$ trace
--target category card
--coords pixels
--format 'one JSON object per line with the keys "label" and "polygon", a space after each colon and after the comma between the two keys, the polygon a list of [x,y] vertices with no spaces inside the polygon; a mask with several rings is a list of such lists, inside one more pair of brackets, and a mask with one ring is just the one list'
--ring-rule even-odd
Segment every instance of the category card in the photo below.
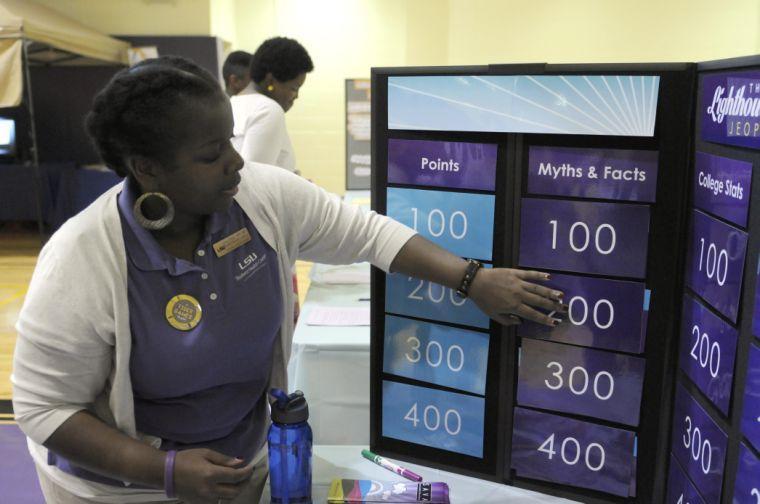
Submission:
{"label": "category card", "polygon": [[524,267],[553,269],[575,272],[639,278],[644,278],[646,274],[650,211],[648,206],[642,205],[569,201],[522,198],[519,265]]}
{"label": "category card", "polygon": [[536,194],[647,202],[655,202],[658,167],[658,151],[531,146],[529,152],[528,193]]}
{"label": "category card", "polygon": [[[475,303],[469,298],[462,299],[457,296],[455,290],[427,281],[417,279],[400,274],[386,274],[385,310],[392,313],[488,329],[490,325],[490,318],[479,309]],[[483,265],[489,269],[492,265]]]}
{"label": "category card", "polygon": [[476,397],[398,383],[389,381],[383,381],[382,390],[382,436],[481,458],[483,455],[484,419],[485,398]]}
{"label": "category card", "polygon": [[542,284],[565,293],[565,301],[569,306],[569,311],[565,320],[558,327],[550,327],[535,323],[526,320],[516,328],[518,336],[547,340],[589,347],[633,353],[643,353],[646,335],[645,314],[649,308],[649,298],[644,283],[603,279],[559,274],[551,274],[551,280]]}
{"label": "category card", "polygon": [[755,293],[754,311],[753,316],[752,334],[759,338],[760,338],[760,256],[758,259]]}
{"label": "category card", "polygon": [[692,213],[692,223],[687,265],[686,284],[713,307],[732,321],[736,323],[739,308],[743,270],[747,245],[747,234],[694,209]]}
{"label": "category card", "polygon": [[741,424],[741,430],[743,434],[757,450],[760,450],[760,348],[754,345],[750,346],[746,380],[744,391],[743,410]]}
{"label": "category card", "polygon": [[421,140],[388,139],[388,183],[494,191],[496,176],[497,144],[490,144]]}
{"label": "category card", "polygon": [[670,460],[670,464],[667,488],[667,495],[665,504],[706,504],[694,486],[688,478],[673,455],[671,453]]}
{"label": "category card", "polygon": [[591,489],[625,497],[629,496],[635,474],[635,436],[633,432],[516,407],[514,411],[514,423],[512,445],[512,467],[518,476]]}
{"label": "category card", "polygon": [[400,317],[386,316],[383,355],[383,372],[481,395],[485,395],[487,365],[490,334],[434,324]]}
{"label": "category card", "polygon": [[633,426],[638,426],[645,367],[645,359],[621,354],[528,339],[523,339],[521,348],[518,378],[517,401],[520,405],[593,417]]}
{"label": "category card", "polygon": [[732,390],[738,331],[706,308],[697,300],[689,296],[684,296],[679,358],[680,367],[706,396],[727,416]]}
{"label": "category card", "polygon": [[706,141],[760,149],[760,72],[752,71],[748,72],[727,72],[702,76],[701,83],[701,138]]}
{"label": "category card", "polygon": [[672,452],[706,501],[716,503],[720,502],[727,445],[727,436],[688,392],[683,386],[679,384],[676,391],[672,433]]}
{"label": "category card", "polygon": [[490,195],[395,188],[387,188],[387,215],[392,218],[412,228],[422,236],[434,242],[454,254],[464,257],[490,261],[492,257],[494,225],[494,216],[495,196]]}
{"label": "category card", "polygon": [[752,172],[752,163],[741,161],[700,152],[696,152],[694,184],[694,203],[695,207],[723,218],[743,228],[747,228],[747,217],[751,192]]}
{"label": "category card", "polygon": [[733,504],[757,504],[760,500],[760,459],[747,448],[744,444],[740,444],[739,462],[734,489]]}

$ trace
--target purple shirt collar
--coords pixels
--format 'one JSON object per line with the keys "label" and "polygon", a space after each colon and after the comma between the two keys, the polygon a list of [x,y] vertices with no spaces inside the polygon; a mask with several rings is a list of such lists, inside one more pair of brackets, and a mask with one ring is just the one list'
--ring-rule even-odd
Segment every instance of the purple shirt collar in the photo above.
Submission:
{"label": "purple shirt collar", "polygon": [[[139,194],[138,185],[131,177],[126,177],[122,192],[118,195],[118,206],[135,239],[126,241],[126,247],[130,258],[137,268],[143,271],[151,271],[166,270],[171,276],[177,276],[192,271],[201,270],[201,267],[183,259],[172,256],[161,247],[149,231],[145,229],[137,223],[132,210],[135,202]],[[217,236],[224,228],[229,218],[229,210],[225,212],[215,212],[207,217],[204,234],[198,248],[203,248]]]}

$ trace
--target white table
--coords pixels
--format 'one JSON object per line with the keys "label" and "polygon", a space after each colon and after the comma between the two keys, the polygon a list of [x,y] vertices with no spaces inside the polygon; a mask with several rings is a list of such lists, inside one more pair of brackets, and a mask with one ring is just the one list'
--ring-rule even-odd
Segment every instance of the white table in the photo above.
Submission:
{"label": "white table", "polygon": [[288,367],[289,389],[302,390],[309,404],[310,414],[309,422],[313,430],[315,444],[369,444],[369,414],[370,410],[369,393],[369,360],[370,326],[342,327],[310,326],[306,324],[311,310],[319,306],[368,306],[370,302],[358,300],[370,298],[370,284],[358,284],[328,285],[313,282],[307,294],[294,335],[291,358]]}
{"label": "white table", "polygon": [[[571,504],[575,501],[550,496],[501,484],[486,481],[413,464],[401,462],[399,464],[422,476],[427,481],[442,481],[448,484],[450,489],[450,500],[452,504]],[[330,483],[334,478],[355,479],[372,479],[382,481],[402,481],[400,477],[362,458],[361,449],[367,449],[367,445],[349,446],[323,446],[314,446],[313,455],[312,499],[315,504],[326,502]],[[261,503],[270,503],[269,489],[266,487]]]}

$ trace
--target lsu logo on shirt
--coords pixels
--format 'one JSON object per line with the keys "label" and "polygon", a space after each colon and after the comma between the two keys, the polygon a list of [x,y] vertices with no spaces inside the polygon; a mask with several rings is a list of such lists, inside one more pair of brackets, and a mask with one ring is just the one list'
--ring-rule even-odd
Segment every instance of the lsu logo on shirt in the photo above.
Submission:
{"label": "lsu logo on shirt", "polygon": [[259,271],[264,266],[266,265],[267,255],[263,254],[260,256],[254,252],[251,252],[240,260],[237,265],[239,272],[235,277],[235,281],[244,281],[250,279],[255,272]]}

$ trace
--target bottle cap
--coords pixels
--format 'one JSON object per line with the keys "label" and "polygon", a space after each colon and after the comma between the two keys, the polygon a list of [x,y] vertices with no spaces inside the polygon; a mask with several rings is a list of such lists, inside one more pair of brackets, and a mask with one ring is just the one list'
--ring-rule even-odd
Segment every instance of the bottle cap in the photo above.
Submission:
{"label": "bottle cap", "polygon": [[282,424],[291,424],[300,423],[308,420],[309,416],[308,405],[304,396],[300,390],[296,391],[289,395],[278,389],[271,389],[270,394],[275,401],[271,404],[271,415],[272,421]]}

